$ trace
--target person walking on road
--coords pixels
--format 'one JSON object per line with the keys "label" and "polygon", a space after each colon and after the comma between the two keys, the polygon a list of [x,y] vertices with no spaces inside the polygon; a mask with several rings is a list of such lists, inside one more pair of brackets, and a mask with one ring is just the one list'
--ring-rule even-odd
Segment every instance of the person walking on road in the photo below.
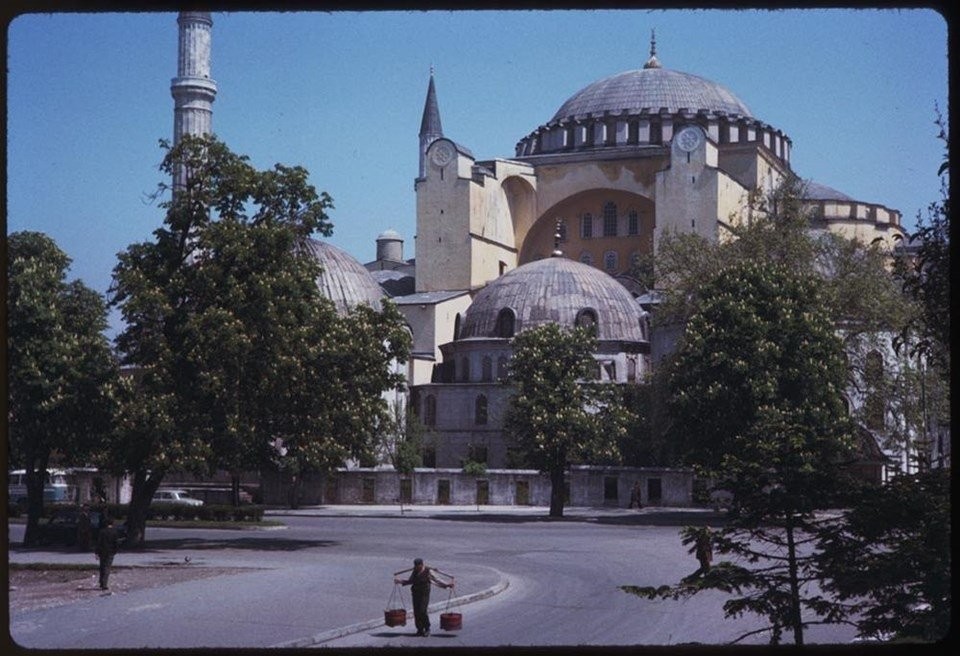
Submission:
{"label": "person walking on road", "polygon": [[418,636],[429,636],[431,624],[427,610],[429,605],[431,583],[443,588],[451,588],[455,586],[451,576],[451,583],[446,583],[436,578],[429,567],[425,566],[421,558],[415,558],[414,566],[408,579],[395,578],[395,584],[410,585],[413,602],[415,624]]}
{"label": "person walking on road", "polygon": [[118,548],[118,537],[112,518],[106,517],[103,526],[99,532],[95,554],[99,561],[99,583],[101,590],[107,591],[109,589],[108,585],[108,581],[113,560]]}

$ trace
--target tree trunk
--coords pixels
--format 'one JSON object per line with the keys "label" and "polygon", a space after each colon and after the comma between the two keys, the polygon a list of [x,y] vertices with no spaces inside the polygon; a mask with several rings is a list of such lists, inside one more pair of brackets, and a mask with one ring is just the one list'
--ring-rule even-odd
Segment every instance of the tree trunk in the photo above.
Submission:
{"label": "tree trunk", "polygon": [[551,496],[549,517],[562,517],[563,513],[565,498],[565,468],[561,465],[557,465],[550,471],[551,483]]}
{"label": "tree trunk", "polygon": [[38,462],[34,459],[28,459],[25,477],[27,490],[27,523],[23,540],[23,546],[35,546],[39,540],[39,521],[43,513],[43,496],[45,484],[47,461]]}
{"label": "tree trunk", "polygon": [[232,504],[235,508],[241,506],[240,491],[240,472],[235,471],[231,473],[231,494]]}
{"label": "tree trunk", "polygon": [[788,552],[791,616],[791,623],[793,624],[794,640],[798,647],[804,645],[798,574],[797,558],[793,519],[788,515],[786,525],[786,532]]}
{"label": "tree trunk", "polygon": [[294,473],[292,476],[288,494],[289,505],[290,509],[299,509],[300,487],[300,476]]}
{"label": "tree trunk", "polygon": [[126,547],[131,548],[142,547],[145,541],[145,528],[148,510],[154,494],[163,480],[163,472],[149,476],[142,470],[135,473],[132,486],[131,499],[128,509],[126,524],[127,528],[127,538]]}

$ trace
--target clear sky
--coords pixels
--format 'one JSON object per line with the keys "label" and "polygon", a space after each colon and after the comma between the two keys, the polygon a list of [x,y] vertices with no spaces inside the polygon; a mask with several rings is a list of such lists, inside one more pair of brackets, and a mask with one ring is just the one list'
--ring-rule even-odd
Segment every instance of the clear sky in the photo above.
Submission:
{"label": "clear sky", "polygon": [[[732,90],[759,119],[785,132],[793,141],[792,161],[795,172],[855,198],[900,210],[909,230],[918,212],[940,197],[937,170],[945,151],[937,136],[935,107],[947,111],[947,23],[937,12],[922,9],[683,10],[430,11],[277,13],[214,13],[212,75],[218,86],[212,129],[229,147],[262,169],[280,163],[307,167],[314,185],[334,197],[332,242],[363,262],[374,260],[376,235],[391,227],[405,238],[405,257],[414,257],[418,132],[432,64],[445,135],[470,149],[478,159],[511,158],[518,140],[549,120],[566,99],[593,81],[642,66],[649,56],[651,28],[656,30],[657,55],[664,67],[705,77]],[[172,137],[173,111],[170,82],[176,74],[177,28],[175,13],[20,14],[8,24],[7,231],[34,230],[48,233],[73,260],[70,276],[105,294],[118,253],[132,243],[147,240],[162,221],[162,211],[146,199],[161,180],[159,140]]]}

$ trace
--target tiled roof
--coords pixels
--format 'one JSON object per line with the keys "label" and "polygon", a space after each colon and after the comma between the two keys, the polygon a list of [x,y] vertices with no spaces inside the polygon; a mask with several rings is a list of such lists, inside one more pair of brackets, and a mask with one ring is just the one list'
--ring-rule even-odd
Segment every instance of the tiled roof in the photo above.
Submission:
{"label": "tiled roof", "polygon": [[304,246],[318,261],[323,269],[317,279],[317,284],[322,294],[333,301],[339,313],[344,313],[358,304],[365,303],[377,310],[381,309],[380,301],[385,295],[377,282],[357,260],[345,252],[331,244],[313,239],[307,239]]}
{"label": "tiled roof", "polygon": [[590,114],[601,115],[606,111],[619,115],[623,110],[638,112],[646,108],[650,113],[658,113],[663,107],[673,114],[683,107],[693,112],[704,110],[748,117],[752,116],[748,107],[728,89],[712,81],[690,74],[663,68],[646,68],[624,72],[592,83],[569,98],[556,113],[551,122],[572,117],[582,117]]}
{"label": "tiled roof", "polygon": [[645,341],[640,324],[645,313],[629,292],[612,277],[597,268],[563,257],[550,257],[523,265],[494,280],[478,293],[465,315],[460,334],[461,338],[494,336],[499,312],[506,307],[512,309],[516,317],[516,333],[547,323],[557,323],[572,328],[580,311],[588,308],[596,313],[599,340]]}

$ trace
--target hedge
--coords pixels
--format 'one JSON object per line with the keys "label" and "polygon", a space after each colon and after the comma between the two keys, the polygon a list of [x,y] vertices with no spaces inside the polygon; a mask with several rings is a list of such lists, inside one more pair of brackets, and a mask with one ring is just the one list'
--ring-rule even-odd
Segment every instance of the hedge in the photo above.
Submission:
{"label": "hedge", "polygon": [[[263,519],[264,507],[259,505],[246,505],[237,507],[230,505],[213,505],[189,506],[180,504],[154,503],[147,510],[147,519],[185,521],[196,520],[230,522],[235,521],[259,522]],[[90,508],[108,515],[116,520],[121,520],[127,516],[128,504],[107,503],[109,504],[91,504]],[[75,504],[44,504],[42,518],[49,518],[56,509],[64,507],[75,507]],[[15,504],[8,504],[8,517],[21,517],[21,509]]]}

